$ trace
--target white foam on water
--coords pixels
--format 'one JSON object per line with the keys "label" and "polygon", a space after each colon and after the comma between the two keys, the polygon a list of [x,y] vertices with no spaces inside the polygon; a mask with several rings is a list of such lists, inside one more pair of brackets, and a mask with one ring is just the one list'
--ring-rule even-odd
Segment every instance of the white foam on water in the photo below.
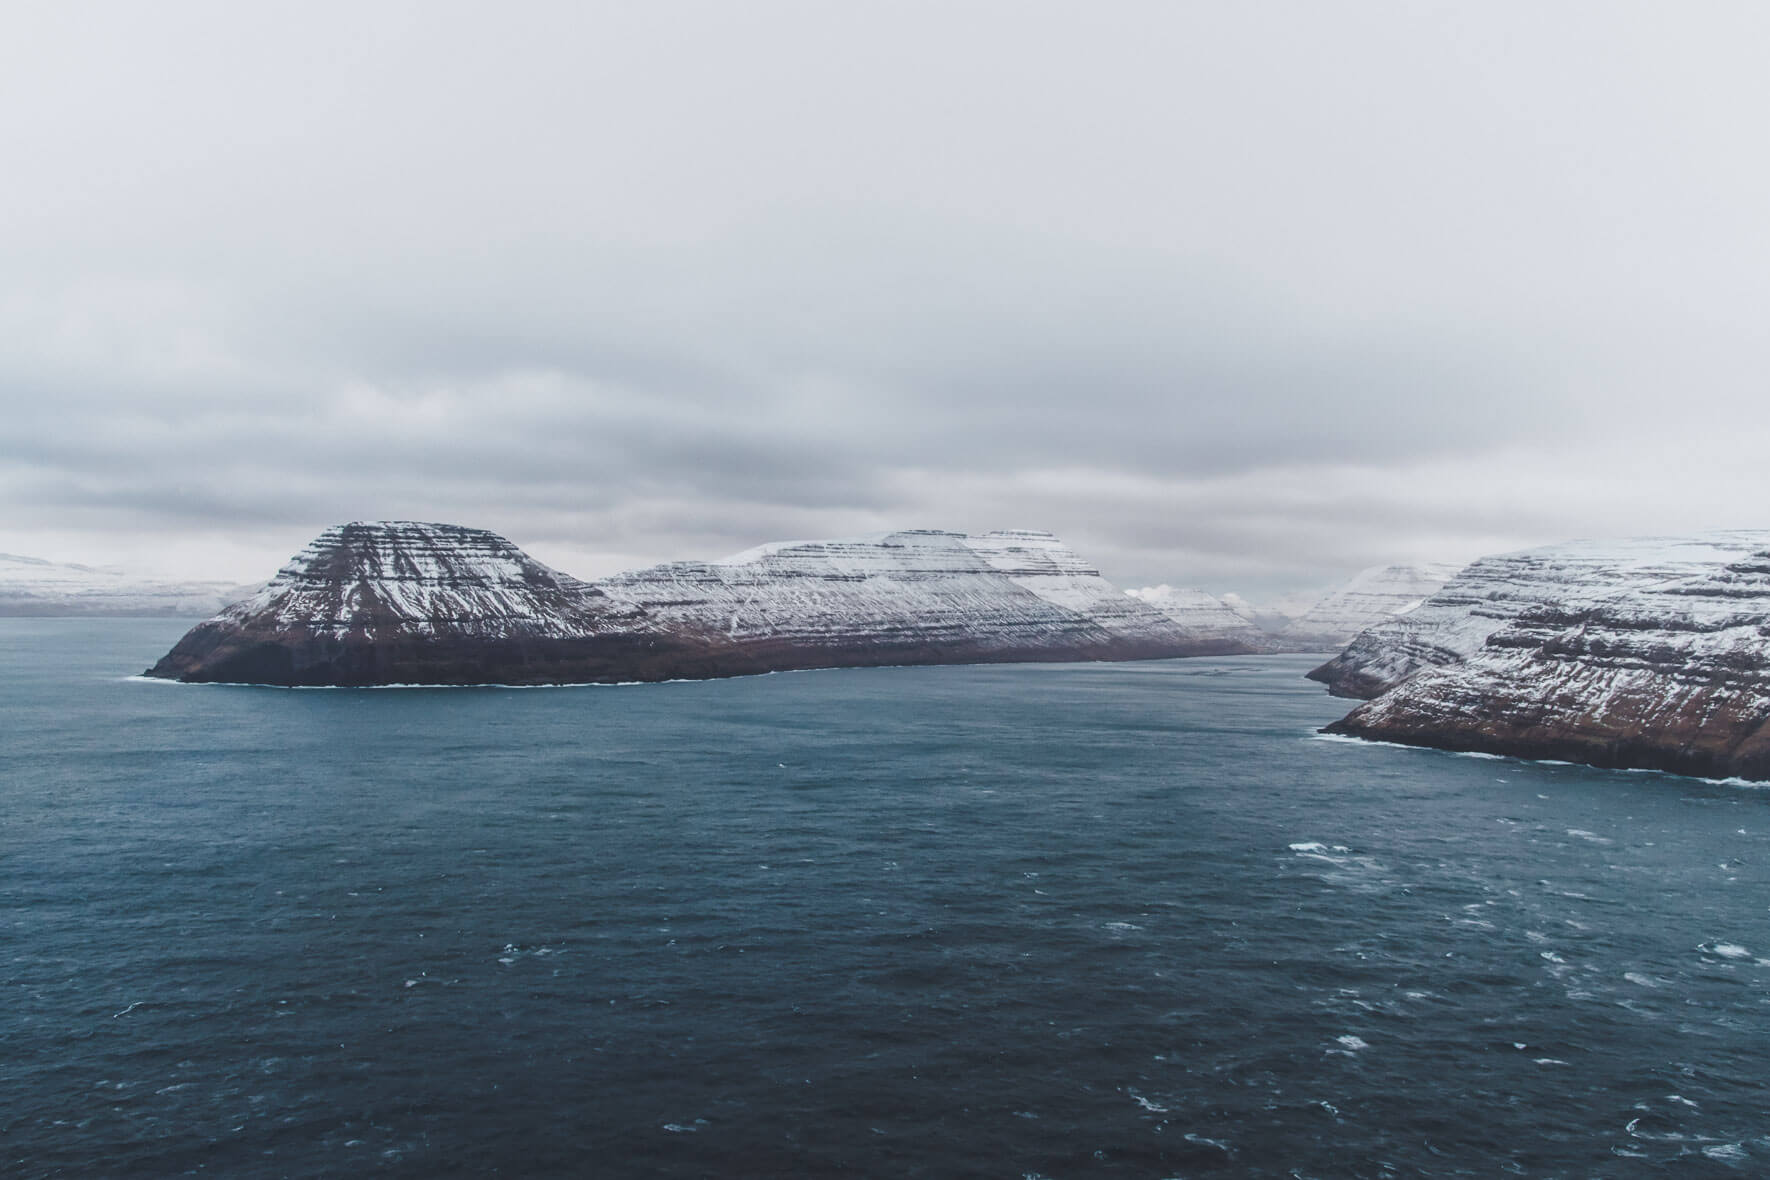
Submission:
{"label": "white foam on water", "polygon": [[1664,982],[1640,972],[1624,972],[1623,978],[1629,982],[1644,987],[1657,989],[1664,986]]}
{"label": "white foam on water", "polygon": [[1696,949],[1700,952],[1729,960],[1740,960],[1754,957],[1747,948],[1736,944],[1716,941],[1700,944]]}
{"label": "white foam on water", "polygon": [[1336,1042],[1352,1052],[1360,1051],[1369,1047],[1367,1042],[1355,1035],[1345,1034],[1336,1038]]}

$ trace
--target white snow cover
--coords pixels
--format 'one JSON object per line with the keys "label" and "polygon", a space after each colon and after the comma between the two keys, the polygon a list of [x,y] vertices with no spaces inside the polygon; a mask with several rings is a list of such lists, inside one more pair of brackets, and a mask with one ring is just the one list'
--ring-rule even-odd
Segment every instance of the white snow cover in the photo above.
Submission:
{"label": "white snow cover", "polygon": [[1342,647],[1360,632],[1388,618],[1409,613],[1442,588],[1463,568],[1452,564],[1428,563],[1382,566],[1364,570],[1323,597],[1278,632],[1281,641],[1294,647],[1318,646],[1324,650]]}
{"label": "white snow cover", "polygon": [[374,639],[445,634],[486,638],[521,636],[572,638],[618,632],[716,635],[728,639],[830,646],[861,644],[963,646],[988,651],[1029,649],[1114,654],[1189,654],[1197,641],[1159,611],[1121,593],[1051,534],[1021,529],[972,535],[935,530],[909,530],[841,540],[770,543],[716,562],[670,562],[586,584],[543,566],[496,534],[456,526],[409,522],[360,522],[330,528],[290,561],[258,595],[229,609],[216,621],[260,631]]}
{"label": "white snow cover", "polygon": [[262,629],[301,629],[314,634],[431,634],[442,631],[486,637],[529,634],[576,635],[595,633],[597,626],[581,609],[584,585],[535,561],[497,534],[455,526],[402,520],[334,525],[314,539],[254,596],[229,608],[218,618]]}
{"label": "white snow cover", "polygon": [[1482,558],[1464,569],[1438,592],[1410,613],[1380,622],[1356,636],[1341,655],[1311,675],[1350,695],[1372,696],[1394,687],[1424,668],[1459,663],[1481,650],[1490,637],[1525,611],[1548,605],[1575,610],[1594,607],[1621,594],[1637,594],[1711,573],[1770,545],[1770,531],[1736,531],[1681,538],[1654,537],[1614,540],[1582,540]]}
{"label": "white snow cover", "polygon": [[1458,651],[1460,658],[1423,669],[1346,718],[1350,732],[1429,744],[1592,760],[1608,765],[1640,765],[1762,778],[1770,773],[1770,543],[1770,533],[1728,533],[1681,541],[1581,543],[1484,560],[1429,606],[1431,627],[1410,636],[1410,642],[1428,652]]}
{"label": "white snow cover", "polygon": [[217,581],[172,581],[136,577],[116,568],[52,562],[34,557],[0,554],[0,616],[206,616],[251,593],[253,588]]}
{"label": "white snow cover", "polygon": [[731,637],[845,642],[858,637],[952,639],[962,636],[999,642],[1040,644],[1092,640],[1172,641],[1180,638],[1162,614],[1127,598],[1051,534],[1021,529],[973,535],[935,530],[908,530],[847,539],[762,545],[717,562],[677,562],[618,575],[595,584],[612,601],[655,618],[715,622]]}
{"label": "white snow cover", "polygon": [[1126,593],[1158,609],[1189,634],[1241,640],[1256,648],[1267,643],[1265,632],[1255,623],[1251,614],[1244,614],[1228,601],[1229,596],[1217,598],[1202,590],[1176,587],[1164,584],[1130,590]]}

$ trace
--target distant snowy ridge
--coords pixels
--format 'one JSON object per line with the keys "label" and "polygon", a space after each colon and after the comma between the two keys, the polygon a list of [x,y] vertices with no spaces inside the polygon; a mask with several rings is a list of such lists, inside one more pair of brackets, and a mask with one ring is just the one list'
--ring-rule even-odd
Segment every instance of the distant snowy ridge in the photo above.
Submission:
{"label": "distant snowy ridge", "polygon": [[1165,584],[1128,590],[1127,594],[1159,610],[1188,634],[1246,642],[1254,650],[1267,650],[1272,646],[1269,634],[1254,621],[1254,617],[1237,610],[1226,598],[1215,597],[1203,590],[1175,587]]}
{"label": "distant snowy ridge", "polygon": [[1342,647],[1361,631],[1381,621],[1414,609],[1449,580],[1460,567],[1444,564],[1417,564],[1374,567],[1325,592],[1296,592],[1259,607],[1233,592],[1217,598],[1202,590],[1178,588],[1165,584],[1126,592],[1154,606],[1194,633],[1236,637],[1271,652],[1323,651]]}
{"label": "distant snowy ridge", "polygon": [[460,526],[412,522],[361,522],[330,528],[293,559],[261,592],[192,630],[151,673],[184,680],[242,680],[275,684],[538,683],[714,677],[793,668],[875,664],[1145,658],[1254,650],[1237,640],[1191,634],[1155,608],[1122,594],[1050,533],[1019,529],[972,535],[934,530],[910,530],[846,539],[762,545],[717,562],[673,562],[588,583],[544,567],[498,535]]}
{"label": "distant snowy ridge", "polygon": [[254,588],[221,581],[175,581],[136,577],[116,568],[52,562],[34,557],[0,554],[0,616],[202,616],[213,614],[227,604],[251,593]]}
{"label": "distant snowy ridge", "polygon": [[1340,695],[1374,696],[1328,732],[1418,745],[1725,777],[1770,778],[1770,532],[1733,532],[1686,538],[1575,542],[1478,560],[1417,611],[1366,631],[1339,657],[1311,673]]}
{"label": "distant snowy ridge", "polygon": [[1411,612],[1438,591],[1462,569],[1454,564],[1429,563],[1375,567],[1365,570],[1333,590],[1276,633],[1280,642],[1296,650],[1341,648],[1362,631],[1385,620]]}

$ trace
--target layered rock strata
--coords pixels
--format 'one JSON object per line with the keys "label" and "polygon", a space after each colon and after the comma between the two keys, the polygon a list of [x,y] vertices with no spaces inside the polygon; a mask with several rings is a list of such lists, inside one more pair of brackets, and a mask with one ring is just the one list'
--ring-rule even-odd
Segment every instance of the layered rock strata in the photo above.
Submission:
{"label": "layered rock strata", "polygon": [[849,540],[767,545],[719,562],[675,562],[587,584],[547,568],[493,533],[447,525],[384,521],[334,527],[310,544],[261,593],[195,628],[148,674],[181,680],[323,685],[611,682],[714,677],[803,668],[890,664],[1154,658],[1247,650],[1232,642],[1189,637],[1159,612],[1120,593],[1047,532],[999,532],[977,536],[935,531],[909,531]]}
{"label": "layered rock strata", "polygon": [[1379,622],[1356,635],[1340,654],[1307,674],[1337,696],[1370,699],[1392,689],[1423,669],[1459,663],[1479,652],[1489,637],[1521,614],[1539,606],[1592,605],[1630,589],[1702,574],[1770,544],[1770,532],[1729,532],[1686,538],[1647,538],[1599,541],[1583,540],[1482,558],[1466,567],[1417,608]]}
{"label": "layered rock strata", "polygon": [[1368,568],[1329,593],[1275,633],[1275,641],[1288,650],[1303,651],[1340,649],[1363,631],[1382,622],[1411,613],[1444,587],[1458,572],[1461,566],[1429,563]]}
{"label": "layered rock strata", "polygon": [[[1719,777],[1770,778],[1770,534],[1730,534],[1688,541],[1564,546],[1480,562],[1434,601],[1440,621],[1407,636],[1407,650],[1379,663],[1384,679],[1415,663],[1412,674],[1330,727],[1327,732],[1441,748]],[[1485,584],[1492,597],[1474,593]]]}
{"label": "layered rock strata", "polygon": [[1214,639],[1241,644],[1254,651],[1273,651],[1277,649],[1270,635],[1249,614],[1237,609],[1228,596],[1218,598],[1205,591],[1161,585],[1126,591],[1129,595],[1159,610],[1187,634],[1203,639]]}

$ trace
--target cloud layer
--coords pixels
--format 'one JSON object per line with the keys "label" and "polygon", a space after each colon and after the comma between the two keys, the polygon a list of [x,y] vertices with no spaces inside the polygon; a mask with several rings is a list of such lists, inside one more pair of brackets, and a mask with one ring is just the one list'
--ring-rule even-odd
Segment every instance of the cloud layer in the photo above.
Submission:
{"label": "cloud layer", "polygon": [[1120,580],[1276,591],[1391,559],[1453,559],[1563,536],[1764,525],[1770,230],[1770,166],[1750,146],[1770,92],[1755,58],[1770,22],[1758,6],[1707,5],[1698,13],[1609,4],[1502,10],[1426,5],[611,5],[275,7],[195,4],[16,14],[0,51],[0,141],[13,165],[0,196],[0,549],[208,576],[257,577],[329,522],[378,516],[448,519],[495,528],[574,573],[736,550],[762,540],[910,526],[1055,528]]}

